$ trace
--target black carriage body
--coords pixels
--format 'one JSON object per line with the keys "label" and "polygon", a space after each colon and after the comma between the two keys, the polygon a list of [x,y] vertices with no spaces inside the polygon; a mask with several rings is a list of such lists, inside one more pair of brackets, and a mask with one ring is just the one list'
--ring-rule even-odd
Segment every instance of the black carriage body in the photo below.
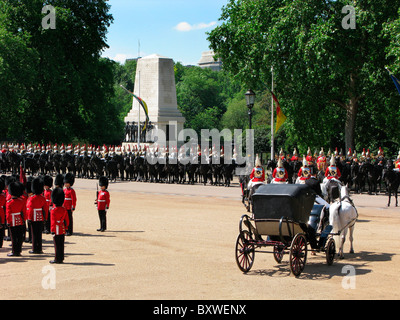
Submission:
{"label": "black carriage body", "polygon": [[259,187],[255,194],[253,194],[253,212],[255,220],[274,219],[279,220],[283,217],[298,223],[305,224],[308,222],[315,200],[315,193],[308,185],[292,184],[269,184]]}

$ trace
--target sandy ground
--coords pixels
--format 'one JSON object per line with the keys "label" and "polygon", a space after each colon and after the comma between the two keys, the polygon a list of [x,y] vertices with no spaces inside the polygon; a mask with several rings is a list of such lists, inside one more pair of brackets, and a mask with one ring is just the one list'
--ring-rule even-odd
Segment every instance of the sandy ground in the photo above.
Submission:
{"label": "sandy ground", "polygon": [[10,242],[5,242],[0,252],[1,281],[5,299],[89,299],[194,300],[309,299],[400,299],[400,275],[400,208],[386,207],[387,196],[353,195],[360,216],[355,231],[355,255],[348,254],[349,242],[345,246],[345,260],[336,260],[332,266],[327,266],[323,255],[309,256],[305,270],[298,279],[290,275],[287,255],[279,266],[271,254],[256,253],[254,266],[249,273],[243,274],[235,264],[235,245],[240,217],[246,213],[240,201],[240,188],[236,185],[230,188],[207,186],[173,185],[127,182],[118,182],[110,185],[111,205],[108,215],[108,230],[103,233],[97,232],[99,221],[94,203],[96,188],[96,180],[77,180],[75,186],[78,199],[77,209],[74,214],[74,235],[66,238],[66,254],[65,263],[61,265],[52,265],[48,262],[53,259],[54,251],[51,235],[44,235],[43,255],[29,255],[30,244],[24,243],[22,257],[7,257]]}

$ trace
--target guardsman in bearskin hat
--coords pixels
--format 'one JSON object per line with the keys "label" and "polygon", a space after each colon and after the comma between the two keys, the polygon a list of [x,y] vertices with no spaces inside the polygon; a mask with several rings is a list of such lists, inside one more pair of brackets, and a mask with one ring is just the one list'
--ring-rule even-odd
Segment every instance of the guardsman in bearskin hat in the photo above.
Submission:
{"label": "guardsman in bearskin hat", "polygon": [[69,236],[73,234],[73,211],[75,211],[77,202],[76,192],[75,191],[72,187],[74,184],[75,180],[75,176],[71,173],[66,173],[64,177],[64,188],[63,190],[65,195],[64,204],[63,203],[64,208],[68,211],[69,222],[69,226],[66,235]]}
{"label": "guardsman in bearskin hat", "polygon": [[300,169],[298,173],[298,177],[296,181],[297,184],[304,184],[306,180],[310,178],[310,169],[308,165],[308,160],[307,162],[306,157],[303,156],[303,165]]}
{"label": "guardsman in bearskin hat", "polygon": [[102,232],[103,232],[107,229],[106,214],[110,204],[110,194],[108,190],[107,191],[108,185],[108,180],[107,178],[103,176],[104,177],[100,177],[99,181],[100,191],[97,192],[97,198],[95,202],[97,206],[98,213],[100,222],[100,228],[96,230]]}
{"label": "guardsman in bearskin hat", "polygon": [[52,263],[63,263],[64,257],[64,248],[66,228],[68,228],[69,224],[69,219],[67,210],[63,207],[65,196],[63,189],[57,187],[52,191],[51,198],[52,202],[54,206],[51,212],[51,232],[53,236],[53,240],[55,249],[55,259],[49,262]]}
{"label": "guardsman in bearskin hat", "polygon": [[32,238],[32,250],[28,253],[37,254],[42,254],[42,229],[44,221],[48,219],[48,210],[46,200],[42,194],[44,191],[44,184],[41,178],[35,178],[32,182],[31,186],[31,190],[33,194],[27,201],[27,219],[30,223]]}
{"label": "guardsman in bearskin hat", "polygon": [[255,167],[253,169],[250,175],[250,181],[248,187],[249,190],[251,190],[253,186],[257,184],[264,183],[265,179],[265,172],[261,164],[261,162],[258,155],[256,155]]}
{"label": "guardsman in bearskin hat", "polygon": [[44,190],[43,195],[46,200],[46,205],[47,211],[48,213],[47,218],[44,224],[44,233],[49,234],[50,232],[50,211],[52,208],[51,196],[53,184],[53,179],[51,176],[47,175],[43,177],[44,186]]}
{"label": "guardsman in bearskin hat", "polygon": [[333,155],[330,161],[330,166],[326,169],[325,176],[326,178],[330,180],[330,179],[334,178],[338,180],[341,176],[341,173],[339,169],[336,165],[335,158]]}
{"label": "guardsman in bearskin hat", "polygon": [[279,159],[278,161],[277,168],[275,168],[272,174],[273,179],[271,183],[279,183],[284,184],[282,183],[287,183],[288,175],[288,173],[286,169],[284,168],[282,159]]}
{"label": "guardsman in bearskin hat", "polygon": [[12,252],[7,255],[10,256],[20,256],[21,254],[24,237],[24,231],[26,211],[26,206],[23,199],[21,198],[24,192],[24,188],[22,184],[18,182],[12,182],[8,187],[8,193],[11,198],[7,201],[6,206],[6,220],[10,230],[12,245]]}

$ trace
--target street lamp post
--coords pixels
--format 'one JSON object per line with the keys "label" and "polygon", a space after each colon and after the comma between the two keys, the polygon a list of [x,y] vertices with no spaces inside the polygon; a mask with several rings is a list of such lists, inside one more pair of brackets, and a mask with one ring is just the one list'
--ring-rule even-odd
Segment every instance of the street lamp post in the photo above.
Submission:
{"label": "street lamp post", "polygon": [[245,93],[247,108],[248,108],[249,122],[249,128],[251,131],[252,127],[252,110],[255,102],[255,98],[256,94],[251,90],[249,90]]}

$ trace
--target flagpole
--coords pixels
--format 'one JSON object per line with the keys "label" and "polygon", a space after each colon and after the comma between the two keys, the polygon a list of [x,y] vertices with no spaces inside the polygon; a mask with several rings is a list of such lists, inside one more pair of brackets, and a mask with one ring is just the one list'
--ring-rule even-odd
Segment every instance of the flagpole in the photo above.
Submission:
{"label": "flagpole", "polygon": [[[138,128],[137,137],[138,151],[140,151],[140,136],[141,132],[140,127],[141,127],[140,120],[140,105],[139,103],[138,112]],[[138,94],[140,98],[140,70],[138,73]]]}
{"label": "flagpole", "polygon": [[[274,100],[272,94],[271,95],[271,160],[274,160]],[[273,93],[274,91],[274,73],[273,66],[271,68],[272,78],[272,82],[271,89]]]}

